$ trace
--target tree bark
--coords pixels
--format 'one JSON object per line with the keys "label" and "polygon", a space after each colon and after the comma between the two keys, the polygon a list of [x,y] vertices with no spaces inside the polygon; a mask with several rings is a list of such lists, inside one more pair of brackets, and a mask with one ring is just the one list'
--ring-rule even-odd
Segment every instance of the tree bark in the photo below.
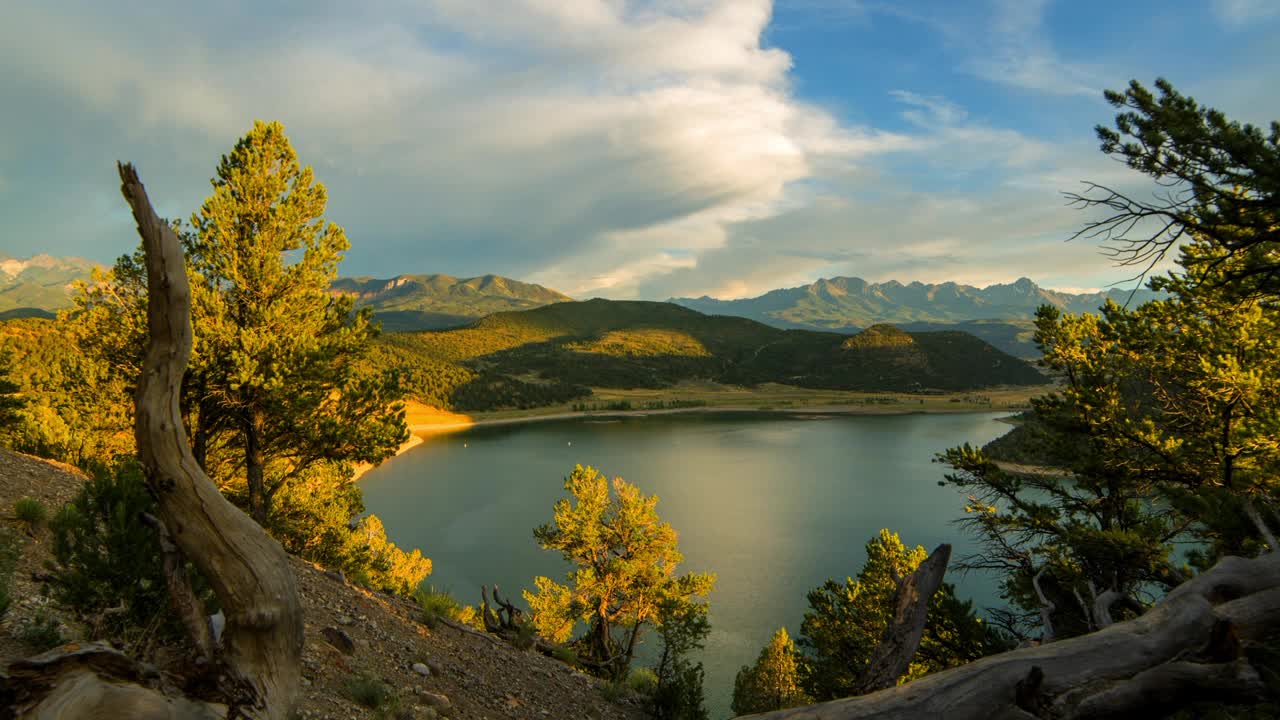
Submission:
{"label": "tree bark", "polygon": [[249,411],[244,424],[247,487],[252,518],[261,526],[266,527],[268,515],[267,493],[265,485],[265,460],[263,446],[265,430],[265,420],[261,409],[254,408]]}
{"label": "tree bark", "polygon": [[227,501],[196,462],[183,429],[179,402],[182,379],[191,352],[190,293],[181,247],[171,228],[157,217],[132,165],[119,165],[123,194],[133,211],[146,255],[149,297],[148,314],[150,342],[137,391],[135,433],[140,461],[145,470],[148,487],[157,499],[159,515],[175,543],[206,577],[220,601],[226,616],[222,659],[232,681],[230,717],[281,719],[288,718],[299,692],[299,664],[303,639],[302,615],[295,582],[282,547],[250,518]]}
{"label": "tree bark", "polygon": [[1220,702],[1253,700],[1262,683],[1242,652],[1252,644],[1260,644],[1280,627],[1280,554],[1270,553],[1254,559],[1227,557],[1209,570],[1180,585],[1144,615],[1083,636],[1003,653],[871,694],[831,702],[750,716],[756,720],[891,720],[936,717],[952,720],[991,720],[995,718],[1121,718],[1142,715],[1152,702],[1175,704],[1199,699]]}
{"label": "tree bark", "polygon": [[871,654],[868,664],[857,685],[857,694],[864,694],[894,686],[905,673],[922,639],[930,600],[941,585],[951,553],[950,544],[941,544],[912,574],[898,580],[893,603],[895,612],[880,642]]}

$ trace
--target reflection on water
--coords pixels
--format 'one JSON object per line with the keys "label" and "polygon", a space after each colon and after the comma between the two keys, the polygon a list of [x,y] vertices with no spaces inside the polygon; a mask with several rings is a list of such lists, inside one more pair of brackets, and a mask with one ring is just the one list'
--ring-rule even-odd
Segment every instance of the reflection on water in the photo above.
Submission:
{"label": "reflection on water", "polygon": [[[932,548],[943,541],[954,544],[953,558],[968,554],[970,543],[951,522],[963,511],[963,499],[954,489],[937,486],[944,469],[930,460],[937,451],[966,442],[982,444],[1009,430],[996,413],[977,414],[830,417],[824,418],[696,414],[632,417],[616,422],[579,420],[490,428],[437,437],[368,473],[362,481],[367,509],[381,517],[397,545],[421,548],[435,565],[430,582],[466,603],[478,603],[479,585],[496,583],[515,596],[539,574],[562,579],[566,567],[557,555],[540,550],[531,536],[533,527],[551,521],[553,502],[563,495],[562,481],[576,463],[593,466],[612,476],[619,475],[660,499],[658,514],[678,531],[685,570],[710,571],[719,577],[711,601],[712,632],[705,653],[707,701],[713,718],[727,717],[734,672],[751,661],[779,625],[797,634],[809,591],[829,577],[841,579],[857,573],[865,557],[863,545],[882,526],[900,533],[904,542]],[[987,576],[950,576],[979,607],[995,601],[994,584]]]}

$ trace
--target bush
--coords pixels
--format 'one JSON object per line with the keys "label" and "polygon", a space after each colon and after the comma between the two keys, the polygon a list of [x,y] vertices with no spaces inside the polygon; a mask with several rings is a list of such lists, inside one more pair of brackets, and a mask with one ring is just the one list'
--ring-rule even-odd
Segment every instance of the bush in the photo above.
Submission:
{"label": "bush", "polygon": [[32,648],[38,653],[44,652],[64,644],[64,639],[61,633],[58,621],[42,611],[28,622],[24,624],[15,632],[15,636],[19,641]]}
{"label": "bush", "polygon": [[348,681],[345,688],[348,697],[355,702],[370,709],[378,709],[389,703],[392,699],[391,691],[381,679],[371,673],[364,673]]}
{"label": "bush", "polygon": [[[94,616],[97,629],[111,636],[127,635],[131,629],[155,627],[171,635],[180,635],[181,629],[170,609],[158,538],[155,530],[142,522],[142,514],[155,514],[155,502],[143,485],[140,469],[134,462],[123,462],[110,470],[97,472],[74,499],[55,514],[49,524],[55,561],[50,586],[54,599],[86,616]],[[190,569],[197,593],[207,585]],[[119,612],[103,612],[110,608],[124,608]]]}
{"label": "bush", "polygon": [[657,687],[658,679],[656,672],[649,668],[637,668],[631,670],[627,677],[627,685],[635,692],[644,695],[651,695]]}
{"label": "bush", "polygon": [[430,628],[434,629],[441,618],[454,619],[460,614],[461,607],[457,600],[447,591],[438,591],[432,586],[425,589],[419,588],[414,595],[415,600],[423,611],[423,622]]}
{"label": "bush", "polygon": [[663,720],[708,720],[708,713],[705,707],[703,667],[701,661],[696,664],[681,660],[675,664],[669,679],[658,686],[655,690],[652,705],[653,717]]}
{"label": "bush", "polygon": [[17,519],[27,525],[28,529],[33,531],[44,523],[48,516],[47,509],[39,500],[29,497],[23,497],[15,502],[14,508]]}
{"label": "bush", "polygon": [[580,667],[580,662],[577,654],[571,647],[561,645],[554,648],[550,655],[555,659],[572,667]]}
{"label": "bush", "polygon": [[613,703],[620,703],[632,693],[624,678],[602,683],[598,688],[600,695],[607,701]]}

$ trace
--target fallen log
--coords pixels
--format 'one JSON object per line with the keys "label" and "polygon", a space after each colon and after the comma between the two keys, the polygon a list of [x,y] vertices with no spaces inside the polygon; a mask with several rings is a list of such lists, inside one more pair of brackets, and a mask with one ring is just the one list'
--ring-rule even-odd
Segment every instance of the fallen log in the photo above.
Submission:
{"label": "fallen log", "polygon": [[1175,588],[1164,599],[1139,618],[1117,623],[1090,634],[1003,653],[867,695],[749,716],[756,720],[890,720],[938,717],[953,720],[992,720],[996,718],[1029,718],[1098,719],[1147,715],[1161,707],[1173,707],[1189,701],[1246,702],[1254,698],[1262,686],[1257,672],[1243,656],[1243,650],[1280,628],[1280,554],[1270,553],[1257,558],[1226,557],[1209,570]]}

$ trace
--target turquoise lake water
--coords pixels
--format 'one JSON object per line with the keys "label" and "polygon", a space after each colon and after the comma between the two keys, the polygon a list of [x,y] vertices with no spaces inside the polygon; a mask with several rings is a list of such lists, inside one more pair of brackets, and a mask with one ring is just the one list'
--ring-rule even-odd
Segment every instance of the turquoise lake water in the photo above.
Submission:
{"label": "turquoise lake water", "polygon": [[[741,665],[753,662],[761,647],[780,625],[796,636],[806,605],[805,593],[828,579],[857,575],[865,558],[864,545],[881,527],[897,531],[906,543],[932,549],[941,542],[953,543],[953,559],[967,554],[973,545],[952,522],[963,513],[964,499],[954,488],[938,486],[945,467],[930,461],[935,453],[962,443],[982,444],[1008,431],[1004,413],[799,417],[783,415],[693,414],[573,420],[482,428],[436,437],[369,472],[361,482],[368,511],[381,517],[392,540],[402,547],[419,547],[435,563],[430,583],[468,604],[478,604],[480,584],[496,584],[514,598],[540,574],[562,580],[567,566],[558,555],[538,548],[531,529],[552,519],[552,504],[564,494],[562,482],[577,462],[619,476],[660,497],[657,513],[677,530],[685,561],[681,569],[714,572],[719,577],[711,601],[712,632],[701,658],[706,668],[706,695],[712,718],[727,718],[734,674]],[[960,595],[983,607],[997,601],[992,577],[951,575]]]}

